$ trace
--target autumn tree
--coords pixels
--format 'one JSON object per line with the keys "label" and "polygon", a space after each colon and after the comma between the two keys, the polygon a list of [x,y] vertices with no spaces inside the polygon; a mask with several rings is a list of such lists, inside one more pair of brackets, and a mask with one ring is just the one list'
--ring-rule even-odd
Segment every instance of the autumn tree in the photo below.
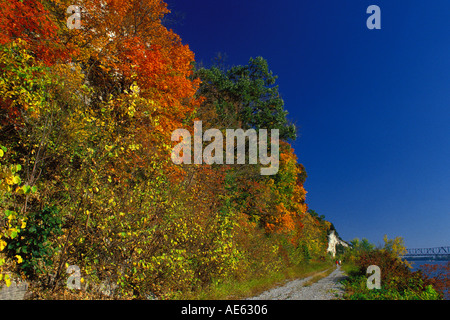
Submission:
{"label": "autumn tree", "polygon": [[[21,4],[13,2],[2,9],[11,11],[0,20],[3,26],[16,19],[24,27],[23,14],[30,14],[30,26],[15,30],[9,26],[2,40],[1,51],[1,140],[11,152],[10,163],[18,162],[22,165],[21,178],[31,187],[38,186],[39,194],[29,194],[16,205],[24,218],[48,207],[55,207],[64,233],[57,238],[49,239],[57,250],[53,256],[55,280],[65,276],[64,265],[68,262],[80,265],[86,273],[99,277],[109,276],[123,284],[124,290],[136,290],[135,284],[140,278],[125,282],[126,276],[132,279],[134,263],[142,260],[145,266],[151,266],[150,261],[139,259],[142,250],[160,239],[175,204],[167,175],[172,172],[173,166],[170,161],[170,132],[175,128],[180,127],[197,102],[194,96],[199,82],[191,79],[193,54],[173,32],[161,25],[161,18],[168,12],[163,1],[137,1],[133,3],[112,1],[101,4],[97,1],[82,3],[89,13],[81,30],[67,30],[65,13],[67,1],[49,1],[44,4],[28,2]],[[42,55],[37,42],[49,50],[62,43],[62,48],[73,48],[70,60]],[[4,214],[13,208],[4,207],[0,213]],[[44,31],[52,34],[42,41]],[[41,9],[41,15],[32,15]],[[11,242],[7,245],[17,251]],[[48,24],[54,27],[39,28]]]}
{"label": "autumn tree", "polygon": [[3,45],[21,39],[29,44],[29,52],[47,65],[51,65],[58,61],[66,61],[70,56],[71,50],[62,43],[58,36],[58,26],[52,18],[47,9],[44,2],[37,0],[14,0],[10,1],[1,1],[0,6],[0,28],[2,31],[0,35],[0,44]]}

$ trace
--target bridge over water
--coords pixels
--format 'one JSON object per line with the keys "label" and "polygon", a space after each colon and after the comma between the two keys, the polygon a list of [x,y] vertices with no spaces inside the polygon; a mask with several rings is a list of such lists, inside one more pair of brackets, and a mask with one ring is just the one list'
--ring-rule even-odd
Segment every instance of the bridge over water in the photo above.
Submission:
{"label": "bridge over water", "polygon": [[445,247],[424,248],[413,248],[407,249],[407,253],[403,256],[404,258],[421,257],[439,257],[443,256],[450,257],[450,246],[443,246]]}

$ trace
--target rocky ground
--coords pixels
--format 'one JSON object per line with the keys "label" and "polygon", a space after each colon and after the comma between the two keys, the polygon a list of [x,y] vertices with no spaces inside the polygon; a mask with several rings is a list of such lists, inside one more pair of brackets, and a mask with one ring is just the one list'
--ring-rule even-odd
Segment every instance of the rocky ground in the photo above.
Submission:
{"label": "rocky ground", "polygon": [[339,282],[346,277],[344,273],[338,266],[330,275],[312,284],[304,286],[313,276],[301,279],[290,281],[284,285],[278,287],[264,292],[256,297],[250,298],[250,300],[330,300],[342,298],[343,290],[342,286]]}

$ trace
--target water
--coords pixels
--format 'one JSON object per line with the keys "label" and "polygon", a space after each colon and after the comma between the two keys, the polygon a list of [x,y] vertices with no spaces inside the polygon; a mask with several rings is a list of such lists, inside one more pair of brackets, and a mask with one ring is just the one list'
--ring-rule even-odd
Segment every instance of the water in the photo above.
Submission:
{"label": "water", "polygon": [[[414,260],[412,261],[408,261],[412,266],[413,267],[412,271],[416,271],[422,268],[422,266],[426,264],[433,265],[446,266],[449,261],[435,260]],[[446,300],[450,300],[450,291],[448,287],[445,291],[444,289],[444,299]],[[430,275],[433,276],[433,274]]]}
{"label": "water", "polygon": [[428,260],[414,260],[412,261],[408,261],[412,266],[413,267],[412,271],[416,271],[420,269],[421,269],[422,266],[426,264],[433,265],[441,265],[443,266],[447,264],[449,262],[447,261]]}

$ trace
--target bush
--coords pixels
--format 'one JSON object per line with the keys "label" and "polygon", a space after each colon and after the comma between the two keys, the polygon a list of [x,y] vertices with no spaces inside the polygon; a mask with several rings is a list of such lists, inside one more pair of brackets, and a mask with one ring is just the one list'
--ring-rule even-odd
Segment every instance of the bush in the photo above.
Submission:
{"label": "bush", "polygon": [[55,208],[45,208],[42,210],[34,213],[29,216],[27,220],[26,227],[20,232],[20,236],[14,238],[9,241],[5,252],[8,256],[12,257],[18,254],[23,258],[23,262],[18,267],[29,276],[33,276],[42,272],[44,267],[52,264],[52,257],[55,251],[54,245],[55,243],[51,241],[53,237],[62,234],[61,224],[62,222],[59,216],[59,211]]}
{"label": "bush", "polygon": [[427,277],[432,284],[435,289],[445,297],[445,299],[450,299],[450,260],[445,264],[440,265],[436,264],[427,264],[421,267],[421,269],[425,277]]}
{"label": "bush", "polygon": [[[363,252],[355,262],[355,266],[349,273],[349,278],[345,282],[346,293],[344,297],[350,300],[438,300],[442,299],[442,294],[435,290],[430,280],[419,271],[412,273],[407,264],[391,252],[383,249],[377,249],[367,252]],[[367,286],[367,279],[366,274],[367,268],[371,265],[376,265],[380,267],[381,271],[381,289],[368,290]]]}

